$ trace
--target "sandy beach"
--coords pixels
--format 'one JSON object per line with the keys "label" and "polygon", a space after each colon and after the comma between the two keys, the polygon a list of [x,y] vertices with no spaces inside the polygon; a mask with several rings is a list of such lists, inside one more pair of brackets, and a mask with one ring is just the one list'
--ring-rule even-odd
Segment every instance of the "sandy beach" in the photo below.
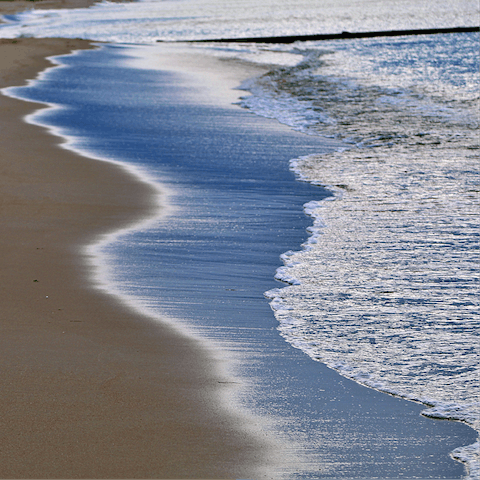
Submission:
{"label": "sandy beach", "polygon": [[[0,195],[2,234],[0,238],[2,306],[1,311],[1,379],[0,478],[214,478],[252,475],[257,460],[262,460],[262,446],[243,432],[240,423],[220,408],[216,399],[221,379],[216,376],[207,352],[196,342],[124,308],[89,285],[87,268],[79,252],[96,235],[122,226],[149,213],[152,208],[152,193],[147,186],[113,165],[80,157],[59,147],[60,140],[41,128],[25,123],[21,118],[37,109],[38,105],[0,96],[2,141],[0,145],[1,181]],[[47,56],[69,53],[72,49],[91,48],[86,41],[55,39],[20,39],[0,41],[0,87],[21,85],[49,66]],[[0,13],[10,13],[18,6],[21,10],[28,2],[0,2]],[[37,4],[52,7],[55,2],[48,1]]]}
{"label": "sandy beach", "polygon": [[[0,15],[8,15],[34,8],[37,9],[50,9],[73,8],[87,8],[96,3],[94,0],[22,0],[0,0]],[[112,0],[120,2],[123,0]]]}

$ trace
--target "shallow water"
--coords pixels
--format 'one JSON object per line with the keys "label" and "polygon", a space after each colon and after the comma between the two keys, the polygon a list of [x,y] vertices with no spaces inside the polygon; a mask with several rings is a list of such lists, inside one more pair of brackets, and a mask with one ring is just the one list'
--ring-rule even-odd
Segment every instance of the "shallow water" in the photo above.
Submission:
{"label": "shallow water", "polygon": [[244,106],[266,116],[275,117],[299,130],[343,139],[346,148],[331,154],[292,159],[291,166],[301,180],[326,187],[334,193],[333,201],[309,202],[304,211],[316,220],[302,252],[287,252],[283,257],[286,267],[277,269],[277,278],[293,286],[268,292],[284,337],[296,347],[360,383],[435,407],[428,415],[464,421],[479,431],[479,411],[478,252],[479,183],[478,178],[478,96],[479,88],[478,33],[407,38],[334,42],[331,51],[324,50],[324,44],[310,44],[302,48],[306,59],[295,67],[281,67],[248,86],[255,95],[244,100]]}
{"label": "shallow water", "polygon": [[[260,78],[243,85],[253,95],[245,98],[241,105],[258,114],[281,121],[302,132],[343,140],[344,146],[334,153],[292,159],[291,166],[300,180],[327,187],[334,197],[305,204],[305,212],[315,220],[302,252],[287,251],[282,257],[286,267],[279,267],[276,277],[292,286],[267,292],[280,324],[281,334],[294,346],[362,384],[436,407],[426,415],[464,421],[479,431],[480,412],[478,304],[478,216],[479,212],[478,153],[479,35],[475,33],[307,43],[281,49],[304,58],[292,66],[284,63]],[[479,475],[477,454],[469,447],[454,454],[471,461],[474,475]]]}

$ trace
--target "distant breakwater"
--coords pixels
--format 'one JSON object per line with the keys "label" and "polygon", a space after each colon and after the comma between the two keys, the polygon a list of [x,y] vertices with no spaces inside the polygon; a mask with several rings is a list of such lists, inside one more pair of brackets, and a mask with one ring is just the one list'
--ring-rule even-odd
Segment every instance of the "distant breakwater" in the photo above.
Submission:
{"label": "distant breakwater", "polygon": [[[358,32],[354,33],[345,31],[341,33],[331,34],[298,35],[288,36],[247,37],[241,38],[217,38],[209,39],[189,40],[183,41],[189,43],[204,43],[208,42],[225,43],[267,43],[288,44],[300,41],[316,41],[361,38],[421,35],[455,33],[476,32],[480,31],[480,26],[474,26],[470,27],[435,28],[427,29],[394,30],[365,32]],[[159,39],[157,42],[169,41]]]}

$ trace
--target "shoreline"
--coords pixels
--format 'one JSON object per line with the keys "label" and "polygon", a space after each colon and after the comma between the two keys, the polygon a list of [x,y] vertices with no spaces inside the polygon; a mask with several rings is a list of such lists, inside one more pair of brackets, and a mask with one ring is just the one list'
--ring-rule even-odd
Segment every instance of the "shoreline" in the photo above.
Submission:
{"label": "shoreline", "polygon": [[[128,46],[126,54],[133,59],[128,65],[137,71],[138,84],[152,86],[142,91],[131,87],[129,71],[99,52],[92,52],[96,66],[104,59],[106,69],[118,68],[117,78],[125,78],[125,84],[119,83],[112,97],[132,96],[134,92],[155,102],[155,112],[162,112],[163,121],[152,130],[147,123],[141,125],[144,136],[123,146],[145,160],[147,166],[161,165],[166,167],[166,182],[170,178],[168,164],[183,170],[179,176],[173,174],[172,204],[189,209],[171,212],[175,233],[166,225],[152,228],[154,235],[139,231],[135,238],[148,249],[149,240],[155,248],[143,258],[141,251],[124,250],[132,263],[142,269],[142,262],[158,259],[162,274],[145,282],[127,265],[114,275],[120,286],[126,278],[126,291],[132,284],[133,295],[146,296],[149,305],[204,328],[206,338],[233,339],[248,355],[247,372],[254,371],[252,355],[262,355],[259,373],[240,375],[239,379],[255,377],[255,411],[279,411],[276,402],[290,407],[279,416],[287,418],[306,401],[309,407],[297,417],[302,422],[314,412],[321,412],[320,428],[316,429],[316,420],[308,424],[308,434],[314,441],[302,443],[302,453],[316,444],[314,464],[327,468],[330,457],[337,458],[334,445],[325,452],[322,442],[337,435],[334,425],[349,423],[337,444],[342,446],[342,457],[364,465],[363,476],[380,474],[383,462],[397,464],[389,445],[395,437],[398,457],[406,466],[415,465],[418,453],[411,443],[422,442],[421,452],[429,462],[428,452],[437,452],[429,464],[410,474],[428,477],[432,467],[437,475],[448,470],[452,478],[459,478],[461,467],[449,459],[449,452],[463,443],[452,441],[449,426],[418,417],[422,407],[361,386],[318,364],[287,344],[273,329],[276,324],[262,293],[275,284],[272,274],[278,266],[278,256],[293,245],[299,245],[309,222],[306,216],[303,223],[294,212],[301,214],[306,201],[319,194],[318,188],[294,181],[285,161],[307,148],[319,152],[328,147],[323,140],[308,137],[309,148],[305,136],[290,131],[285,127],[220,102],[224,94],[218,84],[225,72],[218,77],[221,63],[230,71],[232,64],[199,55],[185,54],[181,45],[158,48],[151,46]],[[299,237],[271,242],[277,235],[270,229],[246,228],[233,245],[224,218],[235,219],[235,224],[249,223],[253,213],[259,218],[271,221],[283,235],[294,225],[299,227]],[[382,453],[374,462],[349,444],[349,439],[361,432],[371,449]],[[270,205],[284,202],[276,194],[283,183],[299,208],[289,204],[278,218]],[[128,111],[116,116],[112,108],[111,120],[125,132],[129,132]],[[213,228],[203,228],[200,220],[207,204],[209,218],[216,219]],[[279,392],[286,389],[288,375],[295,378],[295,389],[278,401]],[[95,110],[88,117],[97,129],[109,131],[108,125],[97,122]],[[185,132],[185,146],[171,134],[180,128]],[[244,190],[242,182],[245,177],[255,181],[256,188]],[[149,71],[158,62],[158,75],[141,72],[143,63]],[[450,448],[440,447],[437,435],[451,444]],[[136,164],[136,158],[118,151],[121,157]],[[261,144],[248,133],[262,132]],[[171,241],[187,238],[187,245],[180,241],[177,251]],[[106,103],[110,93],[98,83]],[[209,280],[202,285],[191,281],[205,276]],[[268,165],[279,162],[274,176]],[[192,231],[199,232],[193,236],[198,246],[190,244]],[[435,438],[437,444],[429,446],[427,438]],[[162,292],[167,292],[167,305],[162,302]],[[193,142],[197,147],[193,155],[189,147]],[[256,348],[251,348],[253,331]],[[241,150],[228,147],[242,144]],[[263,342],[269,349],[257,348]],[[186,76],[175,74],[185,69]],[[207,183],[217,185],[212,191]],[[122,53],[112,55],[120,60]],[[144,114],[149,119],[153,110]],[[221,131],[221,147],[217,140]],[[128,239],[124,245],[136,243]],[[211,251],[218,252],[213,260]],[[78,97],[71,105],[78,105]],[[168,115],[174,107],[175,115]],[[188,291],[188,302],[183,301]],[[273,249],[272,256],[266,246]]]}
{"label": "shoreline", "polygon": [[[215,371],[215,362],[200,344],[163,325],[130,310],[88,284],[89,268],[79,252],[97,235],[120,228],[148,214],[152,209],[151,190],[115,165],[86,158],[59,147],[60,140],[40,127],[26,123],[22,118],[38,109],[40,105],[2,96],[1,192],[2,236],[0,241],[2,294],[2,413],[0,476],[4,478],[120,478],[225,477],[252,476],[258,463],[264,463],[265,445],[247,434],[240,420],[221,408],[219,398],[222,380]],[[0,87],[21,85],[49,66],[48,57],[92,46],[88,41],[55,39],[1,40],[2,59]]]}

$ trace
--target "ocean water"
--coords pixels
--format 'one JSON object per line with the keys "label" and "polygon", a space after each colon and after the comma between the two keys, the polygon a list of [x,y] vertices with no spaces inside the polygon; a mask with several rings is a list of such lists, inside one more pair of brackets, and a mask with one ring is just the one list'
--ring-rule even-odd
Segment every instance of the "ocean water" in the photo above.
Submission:
{"label": "ocean water", "polygon": [[[463,421],[478,430],[480,379],[478,364],[479,353],[478,226],[479,203],[478,108],[479,81],[478,34],[343,42],[330,45],[334,52],[312,52],[306,45],[304,62],[259,80],[252,88],[255,94],[243,103],[258,113],[283,118],[290,107],[294,113],[287,121],[293,127],[314,134],[319,133],[342,139],[347,147],[328,155],[306,156],[291,160],[291,167],[300,180],[327,187],[334,197],[305,204],[305,213],[313,218],[310,236],[301,251],[288,251],[282,256],[285,266],[278,269],[275,277],[291,286],[266,292],[279,321],[281,334],[294,346],[362,384],[432,406],[424,415]],[[455,451],[456,456],[478,460],[478,445]],[[308,114],[301,113],[298,104],[308,105]],[[347,74],[345,67],[354,64]]]}
{"label": "ocean water", "polygon": [[330,33],[421,28],[435,28],[465,26],[476,26],[478,22],[478,2],[474,0],[424,0],[420,2],[413,0],[363,0],[354,2],[346,0],[266,0],[259,2],[252,0],[233,1],[229,0],[144,0],[135,4],[103,2],[86,11],[81,9],[61,10],[33,10],[10,18],[12,26],[3,30],[2,36],[40,36],[45,37],[63,35],[70,37],[129,43],[150,42],[158,40],[186,40],[241,37]]}
{"label": "ocean water", "polygon": [[[269,66],[269,73],[243,83],[240,104],[225,111],[199,109],[187,98],[178,98],[178,78],[132,67],[131,57],[141,57],[157,39],[172,40],[461,26],[478,25],[478,1],[396,2],[271,1],[262,3],[188,0],[126,4],[103,3],[85,10],[32,11],[8,18],[0,36],[56,36],[81,37],[118,44],[60,59],[68,68],[53,70],[28,88],[10,93],[63,106],[34,120],[59,127],[76,148],[103,158],[118,158],[141,169],[161,185],[173,211],[147,229],[123,233],[97,247],[106,260],[103,275],[146,308],[184,319],[203,335],[250,359],[242,368],[255,379],[256,398],[241,398],[249,408],[278,418],[271,427],[308,452],[301,468],[282,469],[286,478],[379,477],[419,477],[392,458],[383,461],[388,440],[372,429],[367,440],[354,440],[347,426],[327,426],[318,419],[325,403],[322,386],[310,380],[321,363],[359,384],[428,406],[422,415],[461,422],[480,432],[478,242],[479,188],[478,184],[479,60],[480,34],[472,33],[298,43],[290,45],[214,44],[189,47],[203,54]],[[480,442],[460,445],[453,439],[452,457],[466,464],[470,478],[480,478]],[[429,465],[420,470],[426,478],[451,478],[459,472],[451,464]],[[209,152],[222,150],[228,162],[219,162]],[[178,118],[195,118],[195,122],[179,127],[174,121]],[[259,289],[267,298],[277,320],[269,319],[267,301],[258,295]],[[227,132],[223,139],[211,139],[219,125]],[[369,461],[360,450],[374,445]],[[260,371],[270,371],[270,382],[262,380]],[[167,101],[170,86],[176,103]],[[356,393],[353,382],[341,385]],[[432,433],[431,451],[438,447]],[[280,122],[263,123],[262,116]],[[269,127],[268,136],[256,132]],[[297,394],[305,400],[288,401]]]}

